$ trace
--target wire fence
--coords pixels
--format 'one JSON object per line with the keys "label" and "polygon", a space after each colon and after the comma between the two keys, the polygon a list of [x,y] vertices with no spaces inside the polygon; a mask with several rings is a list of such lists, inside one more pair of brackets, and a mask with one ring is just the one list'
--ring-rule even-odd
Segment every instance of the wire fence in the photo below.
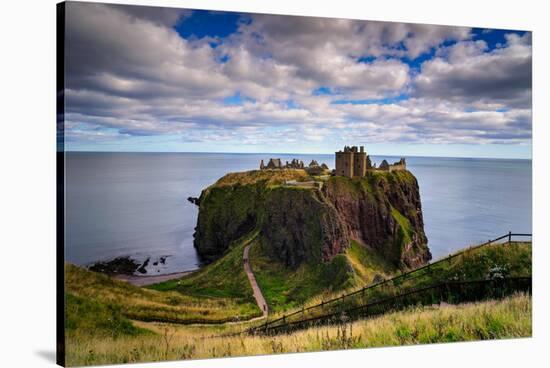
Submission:
{"label": "wire fence", "polygon": [[[306,307],[284,315],[271,321],[267,321],[262,325],[250,328],[243,332],[251,334],[264,333],[286,329],[290,326],[299,326],[309,321],[325,321],[333,316],[339,315],[344,311],[352,311],[359,310],[370,303],[376,301],[400,297],[410,292],[418,292],[418,282],[424,276],[429,276],[430,285],[422,285],[422,289],[430,290],[441,287],[440,285],[449,285],[453,283],[478,282],[498,282],[494,280],[469,281],[465,280],[458,281],[446,280],[434,280],[434,273],[438,273],[438,266],[446,262],[450,263],[455,258],[483,247],[496,244],[510,244],[514,238],[532,237],[530,233],[509,233],[483,243],[470,247],[426,265],[385,280],[364,287],[360,289],[306,308]],[[416,283],[411,283],[414,279]]]}
{"label": "wire fence", "polygon": [[274,326],[262,327],[247,332],[254,334],[273,334],[288,333],[295,330],[309,328],[329,324],[341,324],[354,320],[366,318],[405,308],[409,306],[437,304],[443,302],[452,304],[476,301],[487,299],[500,298],[518,292],[524,292],[531,293],[532,285],[532,277],[511,277],[513,278],[489,279],[465,281],[448,281],[425,287],[410,290],[393,296],[371,301],[361,305],[318,316],[285,323]]}

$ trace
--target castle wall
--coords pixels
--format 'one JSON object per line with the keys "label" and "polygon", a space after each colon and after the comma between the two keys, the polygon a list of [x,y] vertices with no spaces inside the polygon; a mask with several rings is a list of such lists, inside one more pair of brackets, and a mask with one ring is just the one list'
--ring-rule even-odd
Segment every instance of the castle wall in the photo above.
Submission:
{"label": "castle wall", "polygon": [[336,166],[335,171],[336,175],[349,177],[353,177],[354,173],[354,169],[353,162],[354,152],[336,152]]}
{"label": "castle wall", "polygon": [[365,176],[366,172],[366,153],[364,152],[353,153],[353,171],[352,175],[361,177]]}
{"label": "castle wall", "polygon": [[394,164],[389,166],[389,172],[398,171],[402,171],[406,170],[406,164],[402,163],[398,164]]}
{"label": "castle wall", "polygon": [[402,171],[406,170],[406,163],[405,158],[402,158],[393,164],[389,164],[386,160],[383,160],[378,168],[372,166],[370,158],[366,153],[363,146],[359,146],[359,151],[356,146],[345,146],[343,151],[335,152],[336,161],[335,175],[349,177],[365,177],[368,170],[385,171],[391,172],[396,171]]}

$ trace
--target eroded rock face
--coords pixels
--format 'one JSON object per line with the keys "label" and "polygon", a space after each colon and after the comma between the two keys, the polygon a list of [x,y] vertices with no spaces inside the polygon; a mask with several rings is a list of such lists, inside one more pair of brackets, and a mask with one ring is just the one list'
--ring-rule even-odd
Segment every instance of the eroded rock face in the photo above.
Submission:
{"label": "eroded rock face", "polygon": [[264,201],[265,211],[265,220],[262,225],[260,235],[263,243],[268,244],[267,249],[271,257],[280,261],[286,265],[293,268],[306,261],[328,261],[341,252],[349,245],[349,237],[335,208],[324,201],[317,190],[308,190],[292,188],[277,188],[268,192]]}
{"label": "eroded rock face", "polygon": [[[431,257],[424,232],[418,184],[415,177],[408,171],[393,172],[373,173],[363,178],[331,177],[322,189],[293,187],[282,185],[284,181],[278,182],[272,178],[266,178],[264,172],[258,179],[257,172],[244,173],[218,181],[224,185],[213,185],[203,192],[199,200],[199,214],[194,243],[199,254],[208,262],[217,259],[234,243],[256,230],[270,257],[292,268],[298,267],[303,262],[327,262],[345,250],[353,239],[374,249],[397,266],[406,269],[425,264]],[[303,170],[297,170],[293,175],[305,182]],[[289,175],[287,172],[272,175]]]}
{"label": "eroded rock face", "polygon": [[323,187],[324,194],[337,210],[342,219],[351,238],[356,240],[379,251],[384,257],[400,268],[413,268],[424,264],[432,258],[427,245],[427,239],[424,232],[419,190],[416,178],[408,171],[391,173],[370,173],[364,178],[356,178],[332,177]]}
{"label": "eroded rock face", "polygon": [[259,205],[262,201],[263,187],[260,183],[259,184],[243,185],[216,187],[203,191],[199,199],[199,214],[194,236],[194,245],[203,261],[210,262],[218,258],[236,241],[256,228],[260,214]]}

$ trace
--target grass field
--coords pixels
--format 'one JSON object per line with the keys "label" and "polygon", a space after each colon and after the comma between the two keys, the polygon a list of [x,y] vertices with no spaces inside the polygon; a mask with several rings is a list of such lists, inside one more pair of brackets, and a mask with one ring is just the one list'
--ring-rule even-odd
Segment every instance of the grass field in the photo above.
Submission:
{"label": "grass field", "polygon": [[[293,316],[290,321],[305,318],[310,318],[363,304],[368,300],[382,299],[405,291],[432,285],[445,280],[471,280],[510,277],[522,277],[531,275],[531,242],[513,242],[509,244],[495,244],[467,251],[457,257],[433,265],[428,269],[388,283],[383,286],[370,289],[364,294],[360,293],[332,304],[325,304],[323,308],[306,309],[306,313]],[[357,275],[361,273],[371,275],[381,271],[384,277],[397,276],[399,273],[381,260],[369,253],[367,248],[354,243],[346,253],[346,257],[354,267],[357,281],[353,282],[354,286],[346,290],[327,291],[310,299],[304,304],[305,308],[333,299],[362,288],[366,284],[370,284],[373,278],[362,278]],[[301,309],[301,305],[299,308],[289,308],[284,312],[272,314],[269,319],[272,320]],[[363,257],[362,262],[353,261],[358,257]]]}
{"label": "grass field", "polygon": [[[67,263],[65,267],[67,302],[67,314],[70,328],[81,329],[85,326],[101,325],[102,315],[110,313],[118,319],[134,319],[148,321],[168,321],[180,323],[188,323],[201,322],[206,323],[232,321],[237,316],[242,319],[248,319],[261,315],[261,312],[254,303],[243,302],[239,299],[231,298],[198,297],[174,291],[167,291],[163,292],[137,287],[125,282],[113,279],[105,275],[89,271]],[[87,314],[87,310],[97,310]],[[110,333],[117,334],[116,329]]]}
{"label": "grass field", "polygon": [[[67,302],[66,339],[67,364],[76,365],[139,362],[339,349],[531,336],[531,300],[529,295],[517,295],[503,299],[472,304],[419,307],[391,313],[372,319],[349,322],[344,315],[339,324],[313,328],[279,336],[248,336],[218,337],[223,334],[242,331],[265,321],[246,321],[262,315],[252,296],[252,292],[243,270],[242,253],[246,242],[252,241],[250,260],[258,282],[271,308],[270,320],[290,311],[318,303],[370,284],[377,279],[388,278],[400,272],[367,248],[354,241],[346,251],[327,264],[303,265],[293,271],[268,258],[259,241],[252,234],[227,250],[225,256],[194,274],[145,288],[140,288],[70,264],[65,265]],[[394,282],[370,296],[374,297],[400,290],[433,284],[439,280],[454,280],[529,276],[531,272],[531,242],[514,242],[510,244],[488,246],[467,251],[456,257],[430,266],[429,271]],[[346,306],[361,301],[346,297]]]}
{"label": "grass field", "polygon": [[241,244],[229,250],[225,256],[196,272],[182,278],[168,281],[149,286],[150,289],[161,291],[177,291],[181,293],[198,297],[221,297],[238,299],[244,302],[255,304],[252,291],[243,267],[243,258],[244,243]]}
{"label": "grass field", "polygon": [[99,364],[107,364],[205,358],[342,349],[479,340],[527,337],[531,336],[531,296],[519,294],[504,299],[470,304],[418,307],[391,313],[375,318],[348,323],[344,321],[336,325],[307,329],[290,335],[214,337],[223,334],[243,329],[243,324],[216,326],[188,326],[156,323],[134,322],[134,327],[138,332],[130,330],[115,336],[93,336],[81,331],[69,332],[67,340],[67,362],[69,366]]}
{"label": "grass field", "polygon": [[287,311],[318,300],[327,299],[336,294],[348,289],[361,286],[371,282],[376,274],[387,277],[397,270],[385,262],[372,251],[353,241],[350,248],[343,254],[336,257],[328,264],[304,264],[295,270],[288,269],[279,263],[270,259],[260,243],[256,242],[251,249],[250,262],[258,283],[273,313]]}

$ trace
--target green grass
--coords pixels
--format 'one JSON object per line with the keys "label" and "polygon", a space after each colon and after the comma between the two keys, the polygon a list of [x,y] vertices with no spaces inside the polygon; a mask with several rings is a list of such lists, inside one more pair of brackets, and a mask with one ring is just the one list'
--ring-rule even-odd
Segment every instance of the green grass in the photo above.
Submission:
{"label": "green grass", "polygon": [[229,173],[218,180],[212,187],[218,187],[255,184],[260,182],[265,183],[266,186],[277,185],[282,185],[286,180],[307,181],[312,179],[304,169],[285,169],[283,170],[254,170],[242,172]]}
{"label": "green grass", "polygon": [[[85,301],[89,301],[100,308],[106,308],[127,318],[145,321],[161,321],[183,323],[214,323],[234,320],[236,316],[242,319],[248,319],[262,314],[256,305],[231,298],[198,297],[174,291],[160,291],[137,287],[125,282],[113,279],[105,275],[93,272],[67,263],[65,267],[66,287],[66,292],[75,298],[79,298]],[[72,313],[76,313],[77,309],[69,309],[67,313],[68,318],[73,318]]]}
{"label": "green grass", "polygon": [[400,227],[399,232],[400,230],[400,239],[401,239],[400,243],[402,244],[406,244],[411,242],[411,237],[412,231],[410,223],[407,218],[402,215],[398,210],[393,207],[392,206],[391,211],[392,216],[399,225]]}
{"label": "green grass", "polygon": [[[239,302],[239,297],[212,297],[201,294],[201,288],[177,291],[178,281],[156,285],[153,289],[139,288],[75,266],[66,264],[67,292],[67,361],[69,365],[81,365],[151,361],[338,349],[520,337],[531,336],[531,299],[529,295],[516,295],[500,300],[440,307],[420,306],[366,320],[340,325],[313,328],[275,337],[250,336],[211,338],[212,335],[240,330],[250,326],[237,324],[188,326],[184,323],[201,321],[205,323],[233,320],[235,316],[246,318],[261,314],[254,304]],[[330,294],[339,293],[347,287],[371,282],[376,273],[389,277],[395,269],[369,249],[353,242],[345,254],[337,256],[332,262],[314,267],[306,264],[296,270],[290,270],[266,257],[259,243],[252,245],[250,257],[257,279],[274,314],[290,308],[299,308],[302,304],[316,302]],[[395,291],[394,286],[400,290],[431,284],[441,279],[469,279],[495,277],[527,276],[531,274],[531,244],[515,242],[508,245],[493,245],[468,251],[457,257],[430,267],[430,271],[419,277],[403,279],[399,284],[384,289],[388,293]],[[205,282],[212,276],[222,288],[233,289],[231,282],[222,279],[242,269],[242,244],[233,248],[225,258],[203,269],[206,276],[195,275],[197,282]],[[354,303],[353,298],[346,298],[346,303]],[[219,290],[208,292],[219,295]],[[232,291],[224,295],[234,295]]]}
{"label": "green grass", "polygon": [[191,274],[177,280],[171,280],[161,283],[149,286],[150,289],[161,291],[177,291],[187,295],[198,297],[232,298],[244,303],[254,303],[253,294],[243,266],[243,258],[244,242],[228,251],[224,256],[211,264],[206,266],[197,272]]}
{"label": "green grass", "polygon": [[345,253],[350,263],[354,268],[357,278],[356,285],[363,286],[373,282],[375,275],[379,275],[385,278],[388,278],[398,270],[393,265],[388,262],[375,251],[353,240],[352,240],[349,248]]}
{"label": "green grass", "polygon": [[513,242],[510,244],[497,244],[489,245],[476,249],[467,250],[459,255],[449,260],[430,266],[430,272],[414,281],[415,285],[422,285],[434,282],[438,280],[467,280],[506,277],[516,277],[531,276],[532,268],[532,259],[531,242]]}
{"label": "green grass", "polygon": [[252,247],[250,253],[250,262],[257,281],[272,312],[282,311],[286,309],[299,307],[312,298],[326,292],[333,292],[351,287],[354,279],[354,272],[345,255],[338,255],[331,262],[318,264],[304,263],[296,269],[287,268],[282,264],[269,258],[266,254],[265,246],[257,242]]}
{"label": "green grass", "polygon": [[111,304],[104,304],[89,298],[77,296],[67,292],[66,299],[66,317],[65,325],[66,331],[69,336],[80,331],[84,331],[90,335],[98,337],[102,336],[107,337],[136,336],[142,334],[150,334],[151,331],[134,326],[130,320],[125,317],[119,306]]}
{"label": "green grass", "polygon": [[[464,281],[508,277],[531,277],[531,242],[514,242],[510,244],[495,244],[466,251],[448,261],[444,261],[433,265],[426,269],[410,274],[391,283],[382,288],[376,288],[369,291],[370,298],[378,298],[391,295],[409,289],[413,289],[432,285],[445,280]],[[354,300],[350,298],[349,303],[362,302],[362,300]]]}
{"label": "green grass", "polygon": [[[273,336],[253,336],[211,337],[220,334],[219,328],[215,326],[188,326],[151,323],[135,323],[141,328],[150,329],[154,334],[127,335],[118,337],[92,336],[68,336],[66,348],[68,365],[73,366],[161,361],[167,360],[196,359],[236,356],[346,349],[433,343],[528,337],[532,336],[531,299],[530,295],[518,294],[504,299],[456,305],[417,307],[372,318],[349,323],[317,327],[288,334]],[[232,326],[233,330],[238,331],[239,326]]]}
{"label": "green grass", "polygon": [[[531,243],[512,243],[510,244],[496,244],[467,251],[449,261],[444,261],[417,272],[387,283],[380,287],[370,288],[364,293],[359,293],[333,303],[309,310],[306,316],[298,315],[292,317],[292,322],[301,318],[310,318],[329,313],[351,308],[368,302],[386,298],[410,290],[433,285],[446,280],[465,281],[493,278],[512,277],[527,277],[531,275]],[[375,262],[373,269],[363,265],[378,259],[367,253],[368,249],[356,243],[347,252],[348,257],[355,270],[356,276],[365,275],[365,280],[362,284],[360,279],[355,281],[353,290],[346,290],[346,294],[357,289],[361,286],[372,283],[370,276],[381,269],[386,271],[385,273],[379,272],[386,278],[390,278],[392,271],[391,265]],[[328,293],[322,298],[313,298],[306,303],[306,307],[320,304],[321,300],[326,301],[339,296],[345,293]],[[356,260],[358,255],[362,255],[364,260],[360,262]],[[394,275],[398,275],[394,268]]]}

